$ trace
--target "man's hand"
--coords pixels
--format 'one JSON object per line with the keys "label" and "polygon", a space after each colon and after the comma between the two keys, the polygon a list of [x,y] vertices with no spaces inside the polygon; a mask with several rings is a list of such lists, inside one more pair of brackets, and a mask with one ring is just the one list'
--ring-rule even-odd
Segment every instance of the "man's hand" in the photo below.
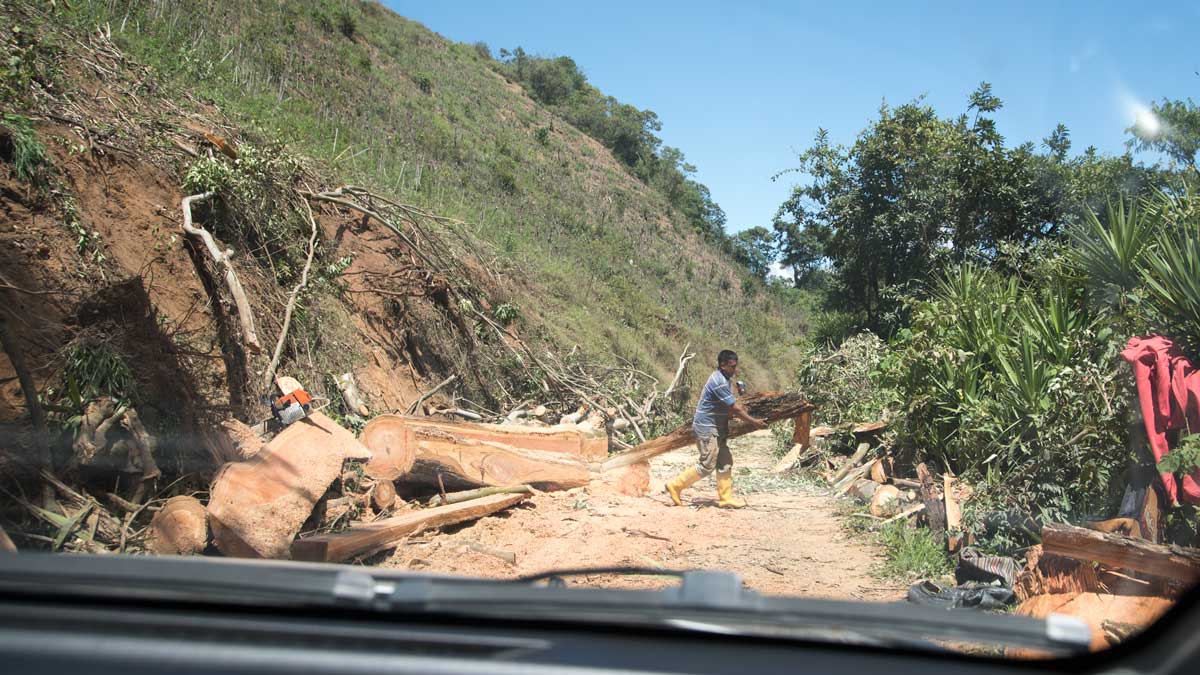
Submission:
{"label": "man's hand", "polygon": [[752,424],[759,429],[764,429],[768,428],[768,424],[765,420],[758,418],[752,418],[751,423]]}

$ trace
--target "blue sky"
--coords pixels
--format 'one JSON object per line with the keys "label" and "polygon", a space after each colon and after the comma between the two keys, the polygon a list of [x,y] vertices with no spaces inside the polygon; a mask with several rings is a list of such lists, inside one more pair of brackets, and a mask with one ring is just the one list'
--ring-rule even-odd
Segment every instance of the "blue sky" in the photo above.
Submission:
{"label": "blue sky", "polygon": [[809,145],[819,126],[828,129],[834,142],[850,143],[875,114],[881,102],[901,103],[923,94],[944,117],[964,111],[968,94],[985,79],[1006,105],[995,117],[1009,143],[1040,142],[1059,121],[1070,127],[1074,153],[1092,144],[1106,153],[1121,153],[1138,107],[1163,97],[1200,99],[1200,54],[1194,46],[1200,27],[1200,2],[1060,2],[836,2],[817,4],[793,2],[554,2],[418,2],[391,0],[384,3],[455,42],[487,41],[495,52],[520,45],[533,54],[573,57],[594,85],[623,101],[659,113],[665,143],[681,148],[727,214],[729,231],[768,224],[795,179],[769,180],[774,173],[795,166],[795,153]]}

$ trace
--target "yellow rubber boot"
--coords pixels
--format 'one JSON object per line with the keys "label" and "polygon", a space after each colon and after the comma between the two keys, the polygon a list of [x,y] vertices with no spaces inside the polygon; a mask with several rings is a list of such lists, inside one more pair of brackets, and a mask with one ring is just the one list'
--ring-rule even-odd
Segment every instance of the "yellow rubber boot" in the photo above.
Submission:
{"label": "yellow rubber boot", "polygon": [[696,467],[691,467],[682,472],[666,485],[666,490],[676,506],[682,506],[681,492],[699,481],[703,476]]}
{"label": "yellow rubber boot", "polygon": [[743,501],[734,496],[732,482],[732,471],[718,472],[716,476],[717,489],[719,498],[718,506],[724,508],[741,508],[747,506],[746,502]]}

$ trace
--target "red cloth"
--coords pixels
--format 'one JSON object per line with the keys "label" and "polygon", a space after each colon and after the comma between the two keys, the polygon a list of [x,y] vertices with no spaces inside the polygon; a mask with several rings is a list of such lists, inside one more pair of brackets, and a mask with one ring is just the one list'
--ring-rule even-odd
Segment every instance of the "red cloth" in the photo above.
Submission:
{"label": "red cloth", "polygon": [[[1151,449],[1157,462],[1169,452],[1166,434],[1169,430],[1187,429],[1200,434],[1200,373],[1170,339],[1157,335],[1130,338],[1122,355],[1133,367],[1140,405]],[[1175,477],[1169,473],[1160,474],[1170,502],[1176,505],[1181,498],[1192,503],[1200,503],[1200,469],[1180,481],[1177,489]]]}

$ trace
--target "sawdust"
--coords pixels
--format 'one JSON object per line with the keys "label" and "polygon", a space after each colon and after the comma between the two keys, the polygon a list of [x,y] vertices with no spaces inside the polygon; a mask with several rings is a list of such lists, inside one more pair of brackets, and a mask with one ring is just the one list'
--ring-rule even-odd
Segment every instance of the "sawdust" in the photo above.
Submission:
{"label": "sawdust", "polygon": [[[537,495],[515,508],[443,533],[428,533],[404,543],[379,564],[390,567],[507,579],[554,569],[609,566],[727,570],[740,574],[748,586],[763,593],[886,601],[902,599],[904,588],[869,575],[882,555],[872,544],[845,534],[834,514],[833,499],[798,481],[789,488],[747,496],[750,506],[741,510],[716,509],[715,485],[710,477],[684,493],[685,507],[672,507],[662,490],[663,482],[694,461],[694,448],[684,448],[651,461],[650,494],[641,497],[629,496],[602,485]],[[751,474],[769,471],[773,463],[770,433],[754,433],[731,442],[737,467],[749,469]],[[594,575],[569,579],[570,584],[618,587],[657,587],[672,583],[668,578]],[[468,547],[473,542],[516,555],[516,565]]]}

